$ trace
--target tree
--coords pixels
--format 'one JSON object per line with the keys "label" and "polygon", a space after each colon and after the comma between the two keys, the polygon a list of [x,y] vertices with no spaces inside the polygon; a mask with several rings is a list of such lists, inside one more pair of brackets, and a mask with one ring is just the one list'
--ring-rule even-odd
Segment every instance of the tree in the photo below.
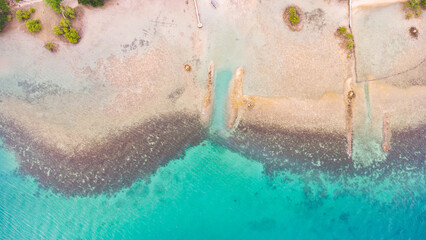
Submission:
{"label": "tree", "polygon": [[30,16],[30,12],[25,10],[17,10],[16,15],[18,20],[21,21],[29,19]]}
{"label": "tree", "polygon": [[62,13],[61,12],[60,8],[62,0],[44,0],[47,4],[49,6],[55,11],[58,13]]}
{"label": "tree", "polygon": [[53,31],[56,35],[60,35],[64,34],[64,33],[61,27],[60,26],[56,26],[52,29]]}
{"label": "tree", "polygon": [[68,6],[61,6],[61,11],[66,18],[69,18],[74,19],[76,15],[75,10],[72,8]]}
{"label": "tree", "polygon": [[67,31],[64,35],[65,38],[71,43],[77,43],[78,39],[80,39],[80,37],[77,30],[72,28],[70,28],[69,31]]}
{"label": "tree", "polygon": [[27,26],[28,31],[32,33],[40,31],[42,28],[41,23],[40,25],[40,20],[38,19],[30,19],[25,22],[26,24],[26,28]]}
{"label": "tree", "polygon": [[289,9],[289,19],[291,23],[292,24],[294,25],[298,23],[300,19],[299,20],[299,15],[297,13],[296,8],[293,7]]}
{"label": "tree", "polygon": [[0,31],[1,31],[8,20],[9,11],[10,11],[8,7],[7,2],[6,0],[0,0]]}
{"label": "tree", "polygon": [[84,5],[90,5],[94,7],[103,6],[104,4],[104,0],[78,0],[78,3]]}

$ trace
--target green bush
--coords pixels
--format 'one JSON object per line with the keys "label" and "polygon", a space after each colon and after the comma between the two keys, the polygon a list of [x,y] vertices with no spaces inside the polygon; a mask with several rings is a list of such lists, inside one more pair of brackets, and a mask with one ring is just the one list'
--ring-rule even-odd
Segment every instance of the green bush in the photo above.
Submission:
{"label": "green bush", "polygon": [[354,48],[354,42],[351,40],[350,40],[346,43],[346,47],[351,50]]}
{"label": "green bush", "polygon": [[342,34],[346,32],[347,31],[346,27],[340,27],[338,30],[340,34]]}
{"label": "green bush", "polygon": [[426,8],[426,0],[422,0],[421,3],[422,7],[425,8]]}
{"label": "green bush", "polygon": [[416,10],[420,8],[420,0],[408,0],[406,3],[406,8],[410,8],[414,10]]}
{"label": "green bush", "polygon": [[61,27],[60,26],[56,26],[52,29],[53,31],[56,35],[60,35],[64,34],[64,33]]}
{"label": "green bush", "polygon": [[70,28],[66,33],[65,31],[64,37],[71,43],[77,43],[78,39],[80,39],[80,37],[77,30],[72,28]]}
{"label": "green bush", "polygon": [[62,0],[44,0],[47,4],[49,6],[55,11],[58,13],[61,13],[60,8]]}
{"label": "green bush", "polygon": [[408,14],[407,12],[407,18],[409,19],[413,17],[413,13],[409,12]]}
{"label": "green bush", "polygon": [[297,13],[296,8],[293,7],[289,9],[289,19],[291,23],[292,24],[294,25],[298,23],[300,19],[299,20],[299,15]]}
{"label": "green bush", "polygon": [[60,26],[64,28],[68,28],[71,27],[71,23],[69,19],[63,18],[61,18],[60,22]]}
{"label": "green bush", "polygon": [[350,33],[346,33],[345,36],[347,39],[352,39],[353,37],[354,36]]}
{"label": "green bush", "polygon": [[78,0],[78,3],[84,5],[90,5],[94,7],[103,6],[104,4],[104,0]]}
{"label": "green bush", "polygon": [[416,11],[416,15],[418,16],[422,16],[421,15],[423,11],[419,9],[419,10]]}
{"label": "green bush", "polygon": [[8,17],[10,16],[9,11],[10,11],[8,7],[7,2],[6,0],[0,0],[0,31],[2,30],[7,21],[10,21],[8,20],[12,18]]}
{"label": "green bush", "polygon": [[54,49],[53,43],[49,42],[44,45],[44,46],[47,50],[51,51],[55,50]]}
{"label": "green bush", "polygon": [[29,19],[30,16],[30,12],[25,10],[17,10],[16,15],[18,20],[21,21]]}
{"label": "green bush", "polygon": [[30,8],[28,11],[30,14],[35,12],[35,9],[34,8]]}
{"label": "green bush", "polygon": [[9,13],[10,10],[7,4],[7,1],[5,0],[0,0],[0,13],[4,13],[2,14],[6,15],[4,14]]}
{"label": "green bush", "polygon": [[74,9],[68,6],[61,6],[61,10],[65,17],[68,18],[74,19],[76,15],[76,14]]}
{"label": "green bush", "polygon": [[25,22],[26,24],[26,28],[27,26],[28,31],[32,33],[40,31],[42,28],[41,23],[40,25],[40,20],[38,19],[30,19]]}
{"label": "green bush", "polygon": [[7,21],[8,20],[6,15],[0,14],[0,33]]}
{"label": "green bush", "polygon": [[7,16],[7,21],[11,21],[12,20],[12,16],[13,15],[9,14]]}

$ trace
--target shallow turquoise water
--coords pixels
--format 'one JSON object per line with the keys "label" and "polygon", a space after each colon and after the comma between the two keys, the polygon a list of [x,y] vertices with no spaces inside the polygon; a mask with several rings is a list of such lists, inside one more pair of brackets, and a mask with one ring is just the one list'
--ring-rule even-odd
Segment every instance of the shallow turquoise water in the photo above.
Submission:
{"label": "shallow turquoise water", "polygon": [[317,171],[307,172],[303,175],[292,174],[291,171],[282,172],[271,178],[263,174],[263,166],[258,162],[248,159],[206,140],[202,145],[188,149],[185,158],[174,160],[151,176],[149,184],[141,180],[128,189],[124,189],[113,196],[83,197],[75,197],[67,199],[42,189],[29,177],[23,178],[15,173],[17,164],[12,154],[0,149],[0,227],[1,239],[285,239],[422,239],[425,233],[425,188],[423,175],[412,175],[408,178],[397,173],[388,176],[378,183],[373,182],[367,177],[356,177],[331,181],[327,174]]}
{"label": "shallow turquoise water", "polygon": [[[302,175],[289,169],[268,176],[264,174],[264,167],[260,162],[246,158],[206,139],[201,145],[187,149],[183,159],[175,159],[165,166],[158,169],[147,181],[143,179],[111,196],[65,198],[48,190],[40,189],[34,179],[16,174],[18,165],[12,153],[0,147],[0,239],[424,239],[426,231],[426,191],[424,172],[411,169],[394,171],[378,177],[374,171],[367,176],[330,176],[326,170],[307,170]],[[215,90],[217,98],[211,133],[220,135],[223,131],[225,98],[231,72],[223,71],[218,73]]]}

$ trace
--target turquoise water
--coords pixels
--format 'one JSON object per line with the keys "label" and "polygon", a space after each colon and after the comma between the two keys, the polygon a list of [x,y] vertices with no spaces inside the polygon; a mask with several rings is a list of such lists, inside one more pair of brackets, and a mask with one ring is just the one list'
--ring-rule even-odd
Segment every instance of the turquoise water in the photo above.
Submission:
{"label": "turquoise water", "polygon": [[[0,239],[424,239],[426,231],[426,191],[424,172],[414,169],[399,169],[385,174],[373,171],[367,176],[347,176],[343,173],[337,178],[324,171],[311,169],[301,174],[291,169],[277,172],[272,176],[264,174],[264,166],[256,160],[248,159],[206,139],[200,145],[187,149],[183,158],[174,160],[159,169],[148,180],[142,179],[112,196],[82,197],[65,198],[48,190],[40,189],[34,179],[17,173],[18,164],[12,153],[0,147]],[[211,128],[214,134],[221,133],[225,122],[223,109],[226,105],[227,88],[232,75],[229,71],[218,72],[215,90],[216,98],[214,116]]]}
{"label": "turquoise water", "polygon": [[215,97],[213,118],[212,120],[210,129],[212,133],[220,133],[224,131],[222,131],[226,126],[225,116],[226,110],[225,112],[227,101],[228,87],[230,82],[232,79],[232,72],[228,70],[219,71],[214,82],[214,97]]}
{"label": "turquoise water", "polygon": [[368,177],[352,177],[348,179],[331,180],[326,174],[318,171],[309,171],[302,175],[294,174],[290,170],[278,173],[273,177],[263,175],[263,167],[259,162],[247,159],[224,148],[205,140],[200,146],[187,149],[185,158],[174,160],[151,176],[149,184],[142,180],[112,196],[84,197],[74,197],[67,199],[38,187],[32,178],[18,176],[15,172],[17,165],[12,153],[0,149],[0,227],[1,239],[411,239],[422,239],[425,233],[425,208],[426,200],[423,174],[405,176],[406,173],[394,173],[376,182]]}

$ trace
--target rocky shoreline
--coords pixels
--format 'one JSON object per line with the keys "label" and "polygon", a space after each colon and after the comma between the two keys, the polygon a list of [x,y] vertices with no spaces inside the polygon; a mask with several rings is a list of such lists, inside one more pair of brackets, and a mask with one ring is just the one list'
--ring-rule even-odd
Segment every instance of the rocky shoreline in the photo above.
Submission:
{"label": "rocky shoreline", "polygon": [[33,138],[18,125],[0,115],[0,135],[3,139],[4,145],[10,150],[14,152],[19,163],[19,173],[32,175],[43,187],[62,194],[66,196],[106,194],[117,191],[124,187],[129,186],[141,177],[146,176],[154,172],[161,166],[165,165],[171,160],[182,155],[185,148],[196,145],[205,138],[206,130],[200,120],[200,116],[183,112],[170,114],[154,117],[142,123],[128,129],[117,135],[111,136],[100,144],[87,148],[83,151],[68,155],[53,147],[47,146]]}

